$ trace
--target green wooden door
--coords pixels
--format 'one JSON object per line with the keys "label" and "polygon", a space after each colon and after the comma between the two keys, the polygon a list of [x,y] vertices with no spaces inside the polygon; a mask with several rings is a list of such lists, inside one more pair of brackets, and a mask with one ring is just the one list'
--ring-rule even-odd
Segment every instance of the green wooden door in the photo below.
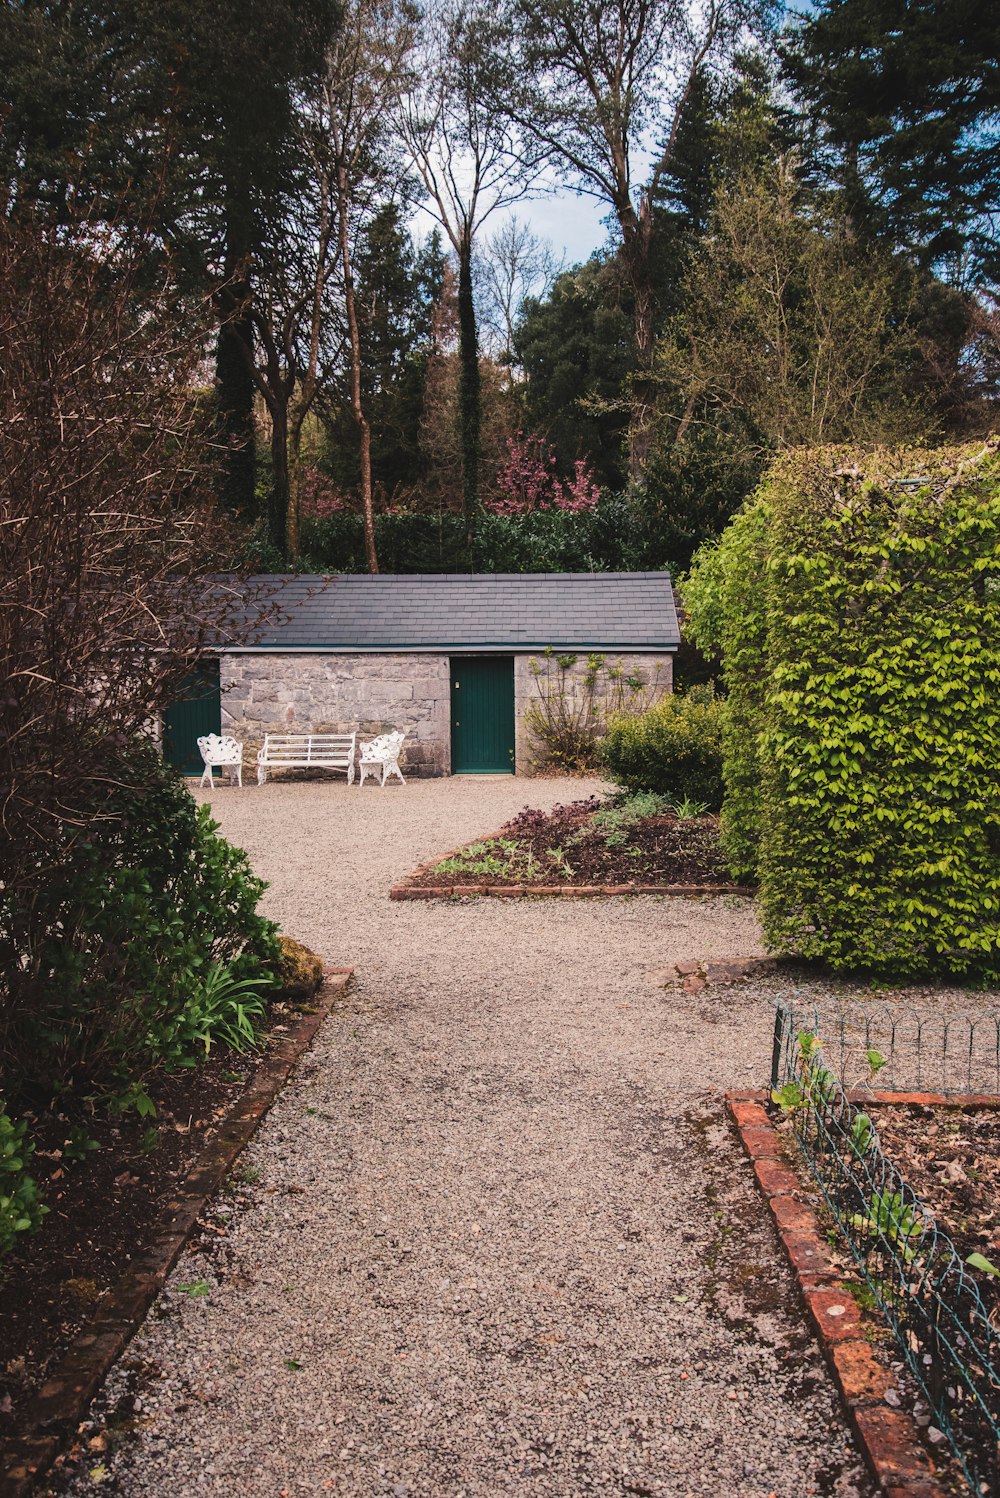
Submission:
{"label": "green wooden door", "polygon": [[164,719],[163,751],[165,759],[183,774],[202,774],[204,767],[197,744],[198,737],[212,733],[221,734],[221,704],[219,666],[218,661],[202,661],[184,681],[181,697],[167,708]]}
{"label": "green wooden door", "polygon": [[452,773],[513,773],[515,739],[513,657],[456,657],[451,663]]}

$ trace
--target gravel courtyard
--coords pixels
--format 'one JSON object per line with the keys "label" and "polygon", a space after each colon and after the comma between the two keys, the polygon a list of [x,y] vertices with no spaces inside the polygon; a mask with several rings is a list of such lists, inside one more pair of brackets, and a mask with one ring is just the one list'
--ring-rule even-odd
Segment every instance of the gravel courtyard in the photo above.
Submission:
{"label": "gravel courtyard", "polygon": [[668,1498],[796,1498],[871,1494],[749,1173],[722,1116],[721,1091],[765,1080],[773,1011],[766,992],[746,986],[681,997],[656,985],[657,971],[676,959],[752,955],[760,946],[751,906],[739,898],[389,903],[387,887],[421,860],[496,827],[527,803],[545,807],[591,793],[596,783],[472,778],[349,788],[341,783],[273,784],[210,794],[223,829],[271,883],[265,909],[333,965],[354,965],[355,979],[212,1210],[225,1235],[210,1254],[186,1255],[105,1395],[109,1411],[127,1390],[142,1400],[133,1432],[74,1491],[128,1495],[343,1495],[352,1498],[475,1498],[637,1494]]}

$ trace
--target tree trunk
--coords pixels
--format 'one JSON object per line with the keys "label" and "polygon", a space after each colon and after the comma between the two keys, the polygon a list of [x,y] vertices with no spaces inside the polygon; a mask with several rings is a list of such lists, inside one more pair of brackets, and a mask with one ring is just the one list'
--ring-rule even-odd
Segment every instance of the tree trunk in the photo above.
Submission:
{"label": "tree trunk", "polygon": [[651,204],[645,198],[637,216],[629,204],[629,212],[620,216],[624,263],[634,303],[634,338],[636,365],[631,388],[631,411],[629,429],[629,479],[637,483],[642,477],[651,447],[655,393],[652,375],[655,348],[654,303],[650,261],[650,249],[653,229]]}
{"label": "tree trunk", "polygon": [[288,416],[286,404],[276,401],[268,405],[271,419],[271,444],[272,478],[269,500],[268,529],[270,541],[280,555],[294,561],[297,555],[298,537],[295,536],[295,553],[291,549],[292,538],[289,534],[289,473],[288,450]]}
{"label": "tree trunk", "polygon": [[228,246],[225,261],[225,282],[217,297],[220,319],[216,350],[216,401],[220,439],[225,449],[217,480],[217,493],[221,506],[239,515],[253,515],[255,506],[256,464],[256,437],[254,417],[254,379],[251,371],[253,352],[253,327],[249,307],[251,291],[246,275],[245,259]]}
{"label": "tree trunk", "polygon": [[465,541],[468,565],[473,568],[476,525],[478,514],[480,452],[481,446],[481,380],[478,353],[478,339],[473,292],[471,257],[472,247],[470,235],[464,234],[459,251],[458,306],[459,330],[459,402],[460,434],[463,465],[463,508],[465,524]]}
{"label": "tree trunk", "polygon": [[366,560],[369,572],[376,575],[379,571],[374,530],[370,425],[365,414],[362,397],[360,336],[356,308],[350,246],[346,173],[341,169],[338,176],[338,213],[340,244],[344,276],[345,304],[351,350],[351,400],[353,417],[358,430],[360,478]]}

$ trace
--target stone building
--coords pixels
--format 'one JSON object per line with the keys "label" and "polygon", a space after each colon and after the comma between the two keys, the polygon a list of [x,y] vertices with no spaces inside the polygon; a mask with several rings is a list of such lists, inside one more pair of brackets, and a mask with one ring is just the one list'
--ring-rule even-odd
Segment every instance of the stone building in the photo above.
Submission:
{"label": "stone building", "polygon": [[218,663],[202,671],[199,691],[167,713],[166,754],[182,769],[201,770],[194,739],[201,733],[222,731],[243,741],[245,765],[251,765],[266,733],[359,731],[361,739],[391,729],[405,729],[404,772],[427,775],[524,772],[533,768],[538,754],[524,719],[531,700],[581,702],[589,693],[614,705],[644,705],[672,687],[673,654],[680,640],[670,576],[658,573],[293,576],[274,580],[277,617],[256,631],[249,644],[219,648]]}

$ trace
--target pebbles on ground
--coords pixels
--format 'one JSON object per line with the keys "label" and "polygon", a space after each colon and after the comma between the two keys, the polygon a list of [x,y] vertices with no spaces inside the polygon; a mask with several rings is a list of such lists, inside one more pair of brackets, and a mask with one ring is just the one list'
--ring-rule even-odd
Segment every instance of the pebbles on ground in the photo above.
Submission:
{"label": "pebbles on ground", "polygon": [[[752,904],[741,898],[388,902],[388,887],[417,863],[497,827],[526,803],[548,807],[598,788],[591,782],[454,779],[387,787],[279,783],[211,793],[221,827],[271,883],[265,909],[333,965],[355,965],[355,979],[212,1209],[227,1233],[208,1254],[187,1254],[108,1385],[101,1408],[124,1438],[73,1490],[135,1498],[219,1494],[256,1498],[332,1494],[347,1498],[560,1498],[636,1494],[667,1498],[867,1498],[871,1491],[743,1155],[724,1120],[721,1092],[766,1081],[774,1005],[755,984],[685,995],[656,985],[656,973],[676,960],[753,955],[761,950]],[[197,1297],[179,1288],[200,1281],[211,1288]]]}

